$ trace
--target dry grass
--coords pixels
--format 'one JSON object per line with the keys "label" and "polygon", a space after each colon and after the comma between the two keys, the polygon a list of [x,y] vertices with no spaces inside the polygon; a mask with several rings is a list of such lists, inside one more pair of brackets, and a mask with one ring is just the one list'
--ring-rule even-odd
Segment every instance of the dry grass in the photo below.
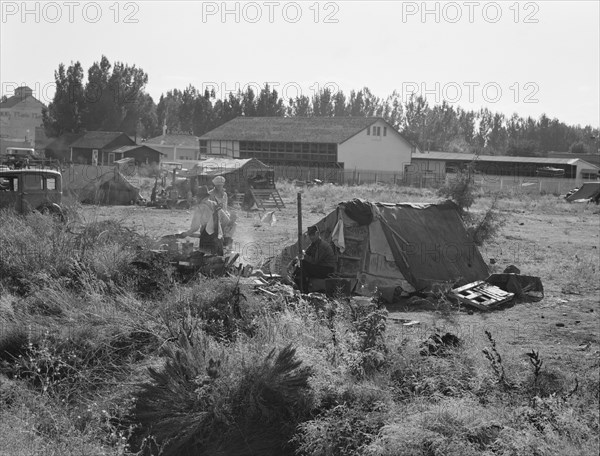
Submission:
{"label": "dry grass", "polygon": [[[254,294],[251,288],[236,289],[235,283],[204,279],[147,296],[126,281],[131,243],[147,242],[125,226],[131,219],[108,220],[87,208],[69,231],[41,216],[22,218],[3,213],[0,219],[0,268],[0,422],[1,454],[132,455],[144,436],[154,435],[157,444],[177,449],[177,431],[188,428],[196,445],[182,445],[193,453],[200,443],[217,454],[248,454],[248,444],[256,454],[339,455],[596,455],[599,442],[598,391],[598,296],[600,279],[596,206],[572,205],[552,196],[498,199],[498,209],[507,220],[496,238],[481,248],[486,259],[494,258],[496,271],[514,263],[525,273],[542,277],[546,299],[487,314],[459,312],[452,308],[402,314],[402,318],[417,319],[422,324],[409,328],[396,325],[374,308],[359,314],[344,302],[292,304]],[[382,186],[340,187],[326,186],[306,189],[303,195],[308,221],[317,220],[338,202],[356,197],[379,201],[434,201],[438,198],[429,190]],[[141,386],[151,392],[162,380],[160,417],[165,432],[152,434],[153,418],[136,416],[133,401]],[[463,343],[439,356],[421,356],[421,343],[433,333],[455,333]],[[506,380],[502,382],[482,349],[493,350],[485,331],[492,334]],[[492,204],[492,197],[480,192],[470,211],[482,215]],[[292,203],[278,218],[284,229],[294,230]],[[277,365],[277,354],[292,343],[295,356]],[[537,374],[527,354],[534,349],[544,361]],[[286,201],[294,202],[297,189],[286,183],[281,190]],[[166,212],[142,212],[149,232],[153,223],[148,214],[162,221]],[[19,253],[23,247],[47,260],[43,264]],[[310,376],[286,376],[300,367],[310,368]],[[145,454],[158,454],[147,441]],[[277,432],[264,426],[277,421]],[[243,436],[260,436],[244,443]],[[148,404],[160,397],[151,393]],[[148,366],[158,375],[148,376]]]}

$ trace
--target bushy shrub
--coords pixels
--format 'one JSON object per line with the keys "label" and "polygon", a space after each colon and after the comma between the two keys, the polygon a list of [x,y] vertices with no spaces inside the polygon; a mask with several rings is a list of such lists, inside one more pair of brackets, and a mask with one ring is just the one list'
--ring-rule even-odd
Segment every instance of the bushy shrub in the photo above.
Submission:
{"label": "bushy shrub", "polygon": [[212,347],[209,339],[195,338],[192,343],[183,335],[176,345],[167,346],[165,351],[166,363],[162,370],[149,369],[152,383],[142,384],[131,419],[142,426],[135,445],[147,453],[153,448],[160,448],[163,456],[207,454],[248,455],[290,455],[294,452],[289,442],[298,423],[305,419],[309,409],[308,380],[311,373],[296,357],[294,349],[289,345],[278,352],[273,348],[262,360],[230,359],[227,351]]}
{"label": "bushy shrub", "polygon": [[476,245],[481,246],[485,243],[492,240],[497,236],[505,221],[498,209],[498,201],[499,197],[495,196],[490,206],[482,215],[478,217],[470,213],[464,217],[467,227],[467,231]]}
{"label": "bushy shrub", "polygon": [[364,385],[357,385],[348,384],[340,390],[331,391],[329,395],[323,398],[316,418],[301,423],[294,439],[298,446],[298,454],[304,456],[333,456],[360,455],[365,454],[364,450],[376,437],[383,426],[390,417],[390,404],[387,396],[382,390]]}
{"label": "bushy shrub", "polygon": [[442,186],[438,190],[438,196],[442,196],[448,198],[458,205],[459,208],[464,211],[469,209],[474,204],[476,193],[476,186],[473,180],[473,173],[474,165],[473,163],[468,166],[466,170],[460,170]]}
{"label": "bushy shrub", "polygon": [[169,302],[172,298],[172,303],[162,311],[162,319],[170,334],[176,337],[183,324],[188,328],[186,332],[191,335],[193,327],[201,330],[221,342],[230,342],[235,340],[240,333],[251,337],[255,331],[254,317],[259,310],[250,303],[235,281],[226,281],[218,279],[210,279],[200,278],[188,287],[179,287],[165,299]]}

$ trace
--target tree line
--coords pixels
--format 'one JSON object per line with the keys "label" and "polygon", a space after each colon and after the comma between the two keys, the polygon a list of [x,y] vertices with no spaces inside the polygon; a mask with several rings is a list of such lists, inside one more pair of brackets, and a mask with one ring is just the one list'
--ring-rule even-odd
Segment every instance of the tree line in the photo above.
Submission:
{"label": "tree line", "polygon": [[588,126],[570,125],[542,114],[538,119],[521,117],[516,113],[509,117],[485,108],[478,110],[467,110],[445,103],[430,105],[425,97],[413,95],[404,101],[397,91],[384,98],[377,97],[367,87],[345,94],[342,90],[334,92],[325,88],[311,96],[302,95],[285,100],[267,84],[257,93],[251,88],[219,98],[210,90],[200,91],[190,84],[182,90],[176,88],[161,95],[157,104],[145,90],[149,76],[140,68],[120,62],[110,63],[105,55],[87,70],[87,78],[84,83],[84,71],[79,61],[66,67],[61,63],[55,73],[56,92],[53,100],[43,112],[43,122],[48,136],[55,137],[67,132],[96,131],[122,131],[137,138],[150,138],[162,134],[164,124],[168,133],[185,133],[199,136],[238,116],[375,116],[384,118],[405,137],[423,151],[429,150],[496,155],[544,156],[548,151],[568,151],[580,153],[590,153],[598,151],[598,130]]}

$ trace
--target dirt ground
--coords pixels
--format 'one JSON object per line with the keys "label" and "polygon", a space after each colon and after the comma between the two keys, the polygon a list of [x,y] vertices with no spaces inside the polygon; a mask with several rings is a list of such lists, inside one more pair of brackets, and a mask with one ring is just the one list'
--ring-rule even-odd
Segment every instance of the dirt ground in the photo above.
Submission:
{"label": "dirt ground", "polygon": [[[500,272],[511,263],[520,268],[523,274],[539,276],[544,284],[545,298],[541,302],[530,304],[519,304],[505,310],[487,313],[452,313],[433,311],[408,312],[390,307],[391,316],[419,320],[420,324],[409,329],[399,325],[398,338],[408,331],[422,331],[424,336],[433,330],[450,331],[470,340],[477,345],[485,343],[484,329],[492,332],[499,343],[518,351],[515,355],[526,361],[525,351],[542,350],[549,364],[558,363],[577,373],[586,357],[592,364],[599,356],[599,319],[600,265],[599,216],[597,206],[569,205],[555,196],[556,202],[544,196],[545,200],[528,202],[509,200],[500,206],[506,223],[495,241],[483,247],[481,251],[486,261],[493,260],[494,264],[490,264],[490,272]],[[261,212],[238,212],[238,229],[234,246],[242,262],[257,265],[297,240],[296,198],[283,198],[287,208],[275,212],[276,222],[271,226],[260,221]],[[84,207],[87,221],[111,218],[119,219],[126,225],[154,238],[188,229],[191,219],[191,211],[136,207]],[[332,200],[317,204],[312,199],[303,209],[303,224],[305,228],[319,220],[335,206]]]}

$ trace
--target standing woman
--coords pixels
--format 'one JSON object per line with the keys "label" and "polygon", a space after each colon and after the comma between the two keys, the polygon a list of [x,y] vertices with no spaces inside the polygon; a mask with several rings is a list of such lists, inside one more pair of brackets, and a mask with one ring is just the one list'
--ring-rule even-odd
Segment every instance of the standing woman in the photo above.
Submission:
{"label": "standing woman", "polygon": [[223,231],[223,240],[224,246],[231,246],[236,227],[236,221],[237,219],[236,214],[230,211],[228,205],[228,198],[227,194],[224,190],[225,178],[221,176],[218,176],[213,179],[214,188],[209,191],[209,199],[220,206],[219,217]]}

